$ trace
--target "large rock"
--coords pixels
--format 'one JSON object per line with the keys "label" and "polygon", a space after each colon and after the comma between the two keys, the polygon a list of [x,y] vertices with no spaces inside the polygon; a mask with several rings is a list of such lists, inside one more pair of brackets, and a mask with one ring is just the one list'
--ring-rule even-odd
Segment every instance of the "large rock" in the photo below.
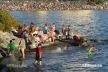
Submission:
{"label": "large rock", "polygon": [[0,44],[2,47],[7,48],[7,46],[10,40],[14,38],[14,39],[18,39],[14,36],[13,35],[12,33],[11,33],[0,31],[0,40],[2,40]]}

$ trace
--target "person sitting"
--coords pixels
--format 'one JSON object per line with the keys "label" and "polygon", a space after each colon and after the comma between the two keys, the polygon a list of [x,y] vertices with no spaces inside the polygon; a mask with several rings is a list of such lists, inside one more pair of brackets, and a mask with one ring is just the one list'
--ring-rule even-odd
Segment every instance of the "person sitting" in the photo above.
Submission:
{"label": "person sitting", "polygon": [[45,34],[44,35],[40,37],[41,42],[44,43],[48,40],[48,36],[49,35]]}
{"label": "person sitting", "polygon": [[51,27],[52,28],[52,32],[53,30],[55,33],[56,27],[55,23],[53,23]]}
{"label": "person sitting", "polygon": [[81,41],[81,37],[78,35],[74,35],[73,38],[73,45],[78,46],[80,45]]}
{"label": "person sitting", "polygon": [[48,33],[48,25],[46,23],[43,28],[43,33],[46,34]]}
{"label": "person sitting", "polygon": [[48,34],[50,41],[53,42],[55,41],[55,32],[52,27],[51,28]]}
{"label": "person sitting", "polygon": [[74,35],[73,38],[73,40],[78,41],[82,40],[80,39],[82,38],[78,35]]}
{"label": "person sitting", "polygon": [[44,34],[42,30],[40,29],[38,29],[38,34],[39,36],[43,36]]}

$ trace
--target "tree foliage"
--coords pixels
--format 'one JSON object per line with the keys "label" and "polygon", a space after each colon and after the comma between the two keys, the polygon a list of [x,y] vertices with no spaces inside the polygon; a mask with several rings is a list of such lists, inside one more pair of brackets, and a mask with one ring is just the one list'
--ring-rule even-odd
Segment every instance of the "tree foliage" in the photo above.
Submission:
{"label": "tree foliage", "polygon": [[93,3],[98,4],[102,4],[107,0],[87,0],[88,3]]}
{"label": "tree foliage", "polygon": [[11,27],[17,27],[21,24],[16,20],[9,14],[10,13],[4,10],[0,10],[0,30],[9,31],[11,30]]}

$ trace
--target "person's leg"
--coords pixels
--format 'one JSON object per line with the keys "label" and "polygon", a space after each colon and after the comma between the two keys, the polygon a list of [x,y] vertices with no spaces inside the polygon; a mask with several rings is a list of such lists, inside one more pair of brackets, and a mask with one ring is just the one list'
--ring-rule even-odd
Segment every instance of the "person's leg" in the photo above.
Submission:
{"label": "person's leg", "polygon": [[10,51],[9,56],[13,55],[12,54],[12,51]]}
{"label": "person's leg", "polygon": [[54,42],[54,37],[51,37],[51,42]]}
{"label": "person's leg", "polygon": [[21,60],[21,65],[24,65],[24,59]]}
{"label": "person's leg", "polygon": [[39,65],[42,65],[42,61],[40,59],[38,62]]}
{"label": "person's leg", "polygon": [[37,64],[38,62],[38,58],[37,53],[36,51],[36,55],[34,64]]}
{"label": "person's leg", "polygon": [[14,51],[13,49],[11,53],[12,55],[13,57],[14,55]]}
{"label": "person's leg", "polygon": [[37,64],[38,62],[36,59],[34,63]]}
{"label": "person's leg", "polygon": [[24,48],[21,48],[21,51],[22,59],[25,59],[25,55]]}
{"label": "person's leg", "polygon": [[38,61],[38,65],[42,65],[42,58],[39,57]]}
{"label": "person's leg", "polygon": [[13,55],[12,54],[12,49],[10,49],[9,52],[9,56]]}
{"label": "person's leg", "polygon": [[21,61],[22,66],[24,63],[25,56],[24,49],[25,48],[21,48],[21,58],[22,56]]}
{"label": "person's leg", "polygon": [[38,55],[37,60],[37,64],[39,65],[43,64],[41,62],[41,57],[40,59]]}

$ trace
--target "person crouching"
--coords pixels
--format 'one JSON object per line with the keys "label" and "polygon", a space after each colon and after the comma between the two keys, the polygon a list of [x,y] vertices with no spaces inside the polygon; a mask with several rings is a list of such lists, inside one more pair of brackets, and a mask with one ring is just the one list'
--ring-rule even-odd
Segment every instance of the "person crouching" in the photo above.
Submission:
{"label": "person crouching", "polygon": [[14,53],[17,47],[15,43],[14,44],[14,39],[10,40],[10,43],[9,43],[7,48],[9,49],[9,55],[14,55]]}
{"label": "person crouching", "polygon": [[36,61],[35,59],[35,64],[42,65],[42,47],[41,43],[39,43],[36,49],[36,59],[35,57]]}

